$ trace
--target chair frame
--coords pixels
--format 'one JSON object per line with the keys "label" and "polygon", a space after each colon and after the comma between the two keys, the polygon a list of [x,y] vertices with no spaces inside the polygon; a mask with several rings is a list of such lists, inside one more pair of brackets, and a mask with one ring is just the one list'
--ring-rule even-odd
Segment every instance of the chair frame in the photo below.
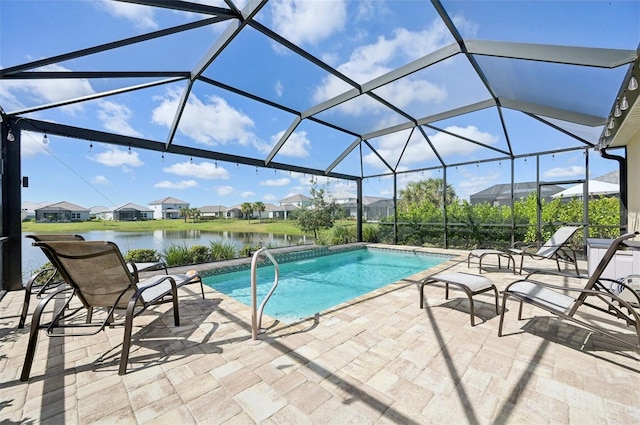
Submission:
{"label": "chair frame", "polygon": [[[503,299],[498,332],[498,336],[503,336],[503,325],[507,299],[513,297],[519,301],[518,320],[522,320],[523,303],[528,303],[560,317],[578,324],[592,331],[608,336],[625,345],[640,351],[640,315],[633,305],[610,291],[604,283],[614,283],[629,291],[631,296],[640,304],[640,296],[630,287],[622,282],[601,276],[619,248],[625,248],[624,241],[632,238],[639,234],[639,231],[622,235],[613,241],[590,277],[552,272],[533,272],[524,278],[511,283],[503,290]],[[575,317],[578,310],[582,305],[589,307],[616,317],[625,321],[628,326],[634,326],[638,340],[638,344],[633,344],[602,328]],[[553,285],[531,277],[537,274],[566,277],[587,280],[586,285],[581,288]],[[566,306],[553,305],[543,294],[552,295],[563,297],[566,302]],[[536,293],[530,292],[521,292],[513,287],[522,286],[523,282],[537,287]],[[602,302],[606,308],[586,301],[592,297],[596,298]],[[577,294],[572,297],[568,293]]]}
{"label": "chair frame", "polygon": [[[149,307],[155,304],[172,301],[175,327],[180,325],[177,289],[186,284],[202,281],[198,275],[190,276],[178,275],[157,275],[152,283],[148,284],[144,281],[138,281],[135,276],[131,274],[116,244],[111,242],[95,241],[53,241],[51,242],[37,242],[36,245],[47,251],[51,257],[54,265],[69,285],[52,293],[40,301],[35,310],[32,319],[28,344],[20,380],[24,382],[28,380],[35,353],[39,331],[45,329],[48,337],[62,337],[70,335],[53,333],[55,329],[71,327],[92,329],[91,331],[75,333],[72,336],[92,335],[104,330],[106,326],[124,325],[123,345],[119,367],[119,375],[125,375],[130,350],[133,319],[143,313]],[[116,255],[123,268],[123,275],[129,282],[122,282],[120,294],[114,294],[112,305],[92,305],[83,294],[82,285],[75,281],[69,271],[60,258],[79,260],[96,258],[105,255]],[[83,244],[104,245],[105,249],[99,252],[77,255],[63,255],[56,252],[56,248],[62,244]],[[66,292],[71,292],[63,306],[54,311],[52,320],[41,324],[43,312],[50,302]],[[123,296],[134,291],[126,305],[126,313],[124,323],[114,323],[114,312],[123,308],[121,303]],[[171,288],[148,300],[143,297],[145,291],[161,284],[168,281]],[[85,308],[87,312],[86,322],[69,324],[63,322]],[[106,307],[107,311],[105,320],[93,323],[93,307]],[[72,309],[68,308],[71,302],[76,296],[83,306]],[[181,278],[179,283],[175,281],[177,277]]]}
{"label": "chair frame", "polygon": [[[40,288],[35,293],[37,299],[42,299],[49,291],[67,283],[63,280],[55,280],[57,268],[53,267],[40,270],[31,276],[25,286],[25,295],[22,312],[19,321],[18,328],[23,329],[25,324],[31,297],[33,295],[35,288]],[[162,261],[142,263],[136,263],[132,261],[128,261],[129,272],[133,274],[135,279],[139,281],[139,273],[146,272],[163,270],[165,274],[169,274],[166,263]],[[34,246],[39,242],[62,241],[84,241],[85,237],[75,234],[34,234],[25,236],[34,240]],[[46,275],[47,273],[51,273],[50,277],[41,284],[38,283],[41,277]],[[43,251],[48,260],[53,266],[53,262],[48,251]],[[203,286],[201,287],[202,297],[205,298]]]}
{"label": "chair frame", "polygon": [[[49,293],[49,291],[67,283],[63,280],[54,279],[58,276],[57,270],[50,256],[49,252],[43,251],[48,260],[52,265],[52,267],[40,270],[31,276],[25,286],[25,295],[22,310],[19,321],[18,328],[24,328],[31,298],[35,291],[36,299],[41,299]],[[81,235],[73,234],[54,234],[40,235],[33,234],[25,236],[34,240],[34,244],[38,242],[57,241],[81,241],[85,240]],[[51,274],[42,284],[38,283],[43,276],[46,276],[47,272]]]}
{"label": "chair frame", "polygon": [[[546,243],[541,246],[537,244],[530,244],[523,242],[514,242],[508,250],[509,254],[520,254],[520,270],[519,274],[522,274],[524,259],[525,255],[536,260],[555,260],[559,272],[561,272],[560,262],[574,265],[576,271],[576,275],[580,274],[578,267],[576,251],[569,246],[568,242],[580,228],[579,226],[562,226],[556,230],[550,239]],[[564,242],[558,245],[549,245],[548,243],[553,240],[556,233],[562,229],[573,229],[573,232],[567,236]],[[553,248],[553,252],[547,255],[540,254],[541,248]],[[537,253],[530,250],[532,249],[538,249]],[[515,264],[514,266],[514,274],[515,272]]]}

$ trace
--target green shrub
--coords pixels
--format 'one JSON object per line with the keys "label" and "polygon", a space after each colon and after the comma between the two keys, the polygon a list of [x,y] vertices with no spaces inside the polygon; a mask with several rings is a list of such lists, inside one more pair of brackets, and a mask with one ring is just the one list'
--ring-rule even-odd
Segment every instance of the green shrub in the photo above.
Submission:
{"label": "green shrub", "polygon": [[243,246],[240,250],[240,256],[243,257],[247,257],[252,256],[254,252],[258,250],[261,247],[257,246],[253,247],[252,246],[248,244]]}
{"label": "green shrub", "polygon": [[355,242],[356,237],[355,226],[342,226],[338,225],[332,228],[331,243],[333,245],[342,244],[346,244],[351,242]]}
{"label": "green shrub", "polygon": [[212,261],[211,253],[208,247],[200,245],[196,245],[189,248],[189,255],[191,264],[198,264],[210,262]]}
{"label": "green shrub", "polygon": [[191,264],[191,258],[189,250],[186,243],[181,245],[177,244],[172,244],[164,249],[163,256],[166,263],[168,267],[172,267],[186,265]]}
{"label": "green shrub", "polygon": [[376,243],[380,242],[379,241],[379,226],[375,225],[364,225],[362,229],[362,238],[363,242]]}
{"label": "green shrub", "polygon": [[153,249],[136,249],[128,251],[124,256],[125,261],[137,262],[141,263],[144,262],[155,262],[160,261],[161,257],[160,253]]}
{"label": "green shrub", "polygon": [[237,257],[238,253],[235,245],[229,242],[225,241],[210,241],[210,247],[211,259],[214,261],[233,259]]}
{"label": "green shrub", "polygon": [[326,246],[331,244],[331,231],[325,231],[319,231],[316,238],[315,239],[315,244],[323,246]]}

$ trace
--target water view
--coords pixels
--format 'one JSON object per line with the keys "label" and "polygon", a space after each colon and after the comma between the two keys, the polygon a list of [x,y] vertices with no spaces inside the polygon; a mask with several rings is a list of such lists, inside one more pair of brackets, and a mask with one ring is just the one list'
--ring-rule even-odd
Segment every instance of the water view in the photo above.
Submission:
{"label": "water view", "polygon": [[[74,232],[89,240],[106,240],[114,242],[118,245],[123,255],[127,252],[134,249],[154,249],[162,254],[166,248],[174,244],[180,245],[185,244],[189,247],[196,245],[208,246],[213,241],[224,241],[235,244],[236,248],[240,249],[246,245],[257,246],[270,246],[275,247],[305,244],[310,244],[314,242],[313,237],[284,235],[278,234],[242,232],[206,232],[198,230],[158,230],[151,232],[128,232],[95,230],[87,232]],[[24,232],[22,240],[22,264],[23,280],[26,281],[33,271],[42,266],[47,260],[40,249],[32,246],[32,240],[24,236],[33,233]]]}

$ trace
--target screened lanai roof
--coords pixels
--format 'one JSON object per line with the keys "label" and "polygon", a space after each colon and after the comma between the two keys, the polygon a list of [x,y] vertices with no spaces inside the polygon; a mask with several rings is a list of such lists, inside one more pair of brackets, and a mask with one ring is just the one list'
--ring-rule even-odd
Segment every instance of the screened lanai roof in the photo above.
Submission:
{"label": "screened lanai roof", "polygon": [[[204,158],[352,179],[400,172],[614,144],[617,131],[630,131],[623,121],[635,110],[638,90],[629,90],[630,80],[639,78],[640,1],[539,2],[467,1],[408,1],[332,2],[328,13],[325,1],[188,1],[145,0],[80,2],[74,0],[43,2],[3,1],[0,5],[0,104],[5,122],[25,130]],[[27,23],[37,22],[42,32],[35,43]],[[622,109],[620,116],[614,116],[616,105]]]}

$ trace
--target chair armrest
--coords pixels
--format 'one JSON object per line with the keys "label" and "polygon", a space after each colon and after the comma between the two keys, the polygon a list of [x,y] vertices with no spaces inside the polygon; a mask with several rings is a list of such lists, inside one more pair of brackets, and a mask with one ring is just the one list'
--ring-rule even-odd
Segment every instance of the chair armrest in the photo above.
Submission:
{"label": "chair armrest", "polygon": [[[54,287],[65,282],[60,275],[57,273],[57,269],[55,267],[51,267],[40,270],[32,275],[29,279],[25,286],[25,288],[29,293],[34,287],[38,287],[42,288],[41,291],[45,290],[49,287]],[[52,273],[41,283],[37,282],[41,277],[46,276],[46,273]],[[58,276],[59,280],[53,280]]]}
{"label": "chair armrest", "polygon": [[145,304],[152,304],[161,299],[165,296],[170,292],[177,291],[178,285],[175,280],[174,276],[170,275],[157,275],[150,279],[157,279],[157,281],[150,283],[146,283],[149,279],[143,280],[138,286],[136,291],[132,297],[130,301],[136,302],[142,296],[144,292],[151,288],[154,288],[168,280],[171,287],[171,291],[165,291],[160,295],[155,296],[149,300],[145,300]]}
{"label": "chair armrest", "polygon": [[[629,316],[632,316],[636,323],[640,323],[640,316],[636,308],[635,308],[629,303],[605,288],[601,289],[590,289],[562,286],[534,280],[522,279],[513,282],[506,287],[503,292],[504,293],[514,294],[514,292],[510,292],[510,287],[520,282],[527,282],[555,291],[559,292],[563,291],[577,294],[575,297],[577,301],[579,295],[592,296],[597,297],[610,306],[616,311],[620,311],[612,301],[615,301],[618,305],[627,309]],[[592,307],[595,307],[583,301],[583,304]],[[640,296],[635,294],[639,303],[640,301]],[[611,301],[602,298],[605,297],[611,299]],[[594,308],[601,310],[598,306]],[[625,320],[629,320],[628,316]]]}
{"label": "chair armrest", "polygon": [[587,279],[591,278],[587,275],[579,275],[562,272],[551,270],[534,270],[525,276],[525,280],[529,279],[535,275],[548,275],[569,278]]}
{"label": "chair armrest", "polygon": [[134,277],[135,281],[138,282],[139,280],[139,275],[138,270],[136,264],[132,261],[127,261],[126,264],[129,271]]}

